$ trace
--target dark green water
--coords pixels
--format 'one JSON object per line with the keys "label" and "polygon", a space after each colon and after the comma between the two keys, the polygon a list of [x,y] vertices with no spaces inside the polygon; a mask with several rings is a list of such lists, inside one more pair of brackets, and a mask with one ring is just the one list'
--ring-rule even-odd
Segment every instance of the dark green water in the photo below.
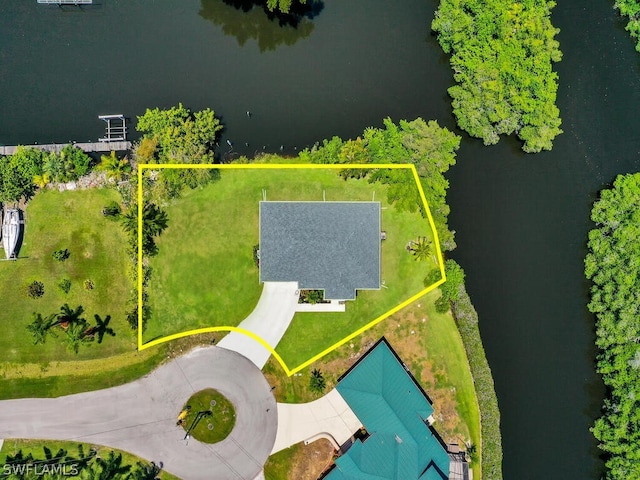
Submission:
{"label": "dark green water", "polygon": [[[4,144],[96,139],[103,134],[98,114],[123,113],[134,118],[150,106],[168,107],[180,101],[192,108],[213,107],[226,124],[225,136],[234,142],[234,152],[283,151],[289,153],[334,134],[350,138],[367,126],[380,125],[382,117],[438,119],[442,125],[454,126],[445,89],[453,82],[447,61],[428,31],[437,1],[328,0],[312,21],[304,21],[297,31],[279,29],[257,13],[241,14],[217,1],[101,0],[101,5],[83,10],[46,7],[27,0],[0,3],[0,142]],[[451,225],[457,232],[458,248],[453,255],[467,269],[468,287],[480,315],[482,334],[494,374],[503,420],[505,479],[599,479],[602,464],[588,428],[598,414],[604,389],[594,371],[593,318],[586,310],[588,285],[581,274],[591,204],[600,188],[609,184],[617,173],[640,171],[640,58],[608,0],[565,0],[554,9],[553,23],[563,30],[559,36],[564,58],[557,68],[560,76],[559,104],[565,133],[557,139],[552,153],[524,155],[512,139],[490,148],[465,136],[451,176]]]}

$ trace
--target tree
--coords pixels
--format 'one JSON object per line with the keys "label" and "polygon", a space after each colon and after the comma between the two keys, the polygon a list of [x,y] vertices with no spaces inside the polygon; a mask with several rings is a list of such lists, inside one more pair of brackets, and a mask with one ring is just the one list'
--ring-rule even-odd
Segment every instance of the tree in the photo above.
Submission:
{"label": "tree", "polygon": [[71,145],[66,145],[60,153],[60,158],[62,161],[63,177],[63,181],[76,180],[87,173],[92,159],[85,152],[78,148]]}
{"label": "tree", "polygon": [[423,236],[419,236],[415,241],[410,241],[409,249],[414,256],[416,261],[425,261],[429,260],[433,250],[433,245],[432,240],[428,238]]}
{"label": "tree", "polygon": [[93,336],[87,335],[88,325],[86,319],[79,319],[71,323],[69,323],[65,331],[65,342],[69,351],[72,351],[77,354],[81,345],[89,343],[93,341]]}
{"label": "tree", "polygon": [[627,16],[629,19],[626,29],[630,34],[630,35],[636,39],[636,50],[640,53],[640,3],[636,0],[615,0],[615,7],[619,10],[621,15]]}
{"label": "tree", "polygon": [[[153,203],[146,203],[143,208],[143,212],[142,247],[144,255],[155,255],[157,252],[157,247],[155,243],[154,237],[158,236],[168,227],[168,217],[165,211]],[[138,219],[138,210],[137,205],[132,205],[126,213],[122,216],[122,224],[125,231],[129,233],[134,245],[137,245]]]}
{"label": "tree", "polygon": [[[144,136],[139,144],[136,155],[144,158],[151,163],[209,164],[215,162],[215,148],[222,125],[212,109],[192,112],[181,104],[164,110],[157,109],[147,109],[144,115],[138,117],[137,130]],[[178,197],[184,187],[194,188],[204,185],[219,177],[218,170],[202,169],[166,169],[158,172],[148,188],[149,195],[157,200]],[[152,154],[151,150],[152,145],[157,145]]]}
{"label": "tree", "polygon": [[120,181],[131,173],[132,169],[129,161],[127,157],[120,159],[117,156],[115,151],[111,151],[110,155],[101,155],[101,161],[96,168],[96,170],[105,172],[108,178],[113,179],[117,182]]}
{"label": "tree", "polygon": [[127,476],[127,480],[160,480],[159,476],[162,470],[163,466],[162,462],[158,463],[152,462],[148,464],[141,462],[137,462],[135,470],[134,470]]}
{"label": "tree", "polygon": [[112,336],[112,337],[116,335],[114,330],[108,326],[111,319],[111,315],[107,315],[104,320],[97,314],[95,314],[94,317],[96,321],[96,325],[90,328],[85,332],[87,336],[92,336],[97,335],[97,343],[101,344],[105,334]]}
{"label": "tree", "polygon": [[157,109],[147,109],[144,115],[138,117],[137,130],[146,138],[151,138],[158,142],[159,152],[158,163],[213,163],[213,153],[218,134],[223,128],[220,121],[216,118],[213,110],[207,109],[193,113],[181,104],[177,106],[163,110]]}
{"label": "tree", "polygon": [[35,192],[34,178],[39,175],[42,175],[43,153],[39,150],[31,148],[22,147],[18,147],[15,153],[9,156],[0,157],[0,202],[16,202],[23,198],[29,199]]}
{"label": "tree", "polygon": [[559,31],[551,24],[550,13],[555,1],[539,1],[512,2],[508,0],[442,0],[432,23],[432,28],[438,35],[438,40],[445,53],[451,53],[450,63],[457,83],[448,92],[452,100],[453,112],[460,127],[474,137],[482,138],[486,145],[498,143],[500,135],[516,133],[523,142],[522,148],[526,153],[552,149],[552,140],[561,133],[559,111],[556,106],[557,74],[552,70],[553,63],[562,60],[559,44],[554,38]]}
{"label": "tree", "polygon": [[311,373],[311,375],[309,383],[309,387],[312,391],[317,393],[321,393],[325,390],[326,386],[326,382],[320,370],[314,369]]}
{"label": "tree", "polygon": [[460,292],[460,288],[464,286],[465,273],[458,263],[451,259],[448,259],[445,263],[446,282],[440,285],[441,297],[435,302],[436,310],[440,313],[444,313],[448,311],[452,303],[459,299]]}
{"label": "tree", "polygon": [[80,305],[73,310],[66,302],[60,309],[60,313],[57,314],[57,319],[54,325],[59,325],[63,324],[66,325],[82,321],[86,323],[86,320],[82,319],[81,316],[84,312],[84,307]]}
{"label": "tree", "polygon": [[597,368],[607,388],[607,393],[602,410],[602,415],[595,423],[591,431],[599,442],[599,448],[606,454],[607,479],[618,480],[640,477],[640,463],[637,456],[640,451],[640,395],[636,393],[640,380],[640,323],[637,318],[640,307],[640,202],[640,174],[618,176],[611,189],[603,190],[592,208],[592,219],[597,227],[589,232],[588,251],[585,260],[585,276],[593,282],[588,309],[596,315]]}
{"label": "tree", "polygon": [[98,467],[98,474],[92,480],[112,480],[121,478],[131,470],[131,465],[122,465],[122,453],[115,454],[114,451],[110,451],[106,458],[100,457],[95,460]]}
{"label": "tree", "polygon": [[[342,163],[349,161],[365,164],[388,163],[409,163],[414,165],[437,230],[441,245],[445,251],[455,249],[454,234],[447,227],[449,208],[446,202],[446,194],[449,184],[444,175],[455,162],[455,153],[460,144],[460,137],[440,126],[434,121],[426,122],[419,118],[413,121],[401,120],[398,125],[388,118],[384,120],[384,128],[367,128],[362,137],[354,141],[343,142],[338,136],[300,152],[299,156],[302,161],[310,163]],[[339,172],[343,178],[367,178],[371,182],[377,182],[388,185],[387,200],[399,210],[412,212],[419,211],[426,216],[421,197],[412,173],[405,169],[373,169],[345,169]]]}
{"label": "tree", "polygon": [[51,327],[53,326],[57,316],[54,314],[44,317],[39,313],[33,313],[33,321],[26,327],[33,337],[33,345],[44,344],[49,333],[51,333]]}

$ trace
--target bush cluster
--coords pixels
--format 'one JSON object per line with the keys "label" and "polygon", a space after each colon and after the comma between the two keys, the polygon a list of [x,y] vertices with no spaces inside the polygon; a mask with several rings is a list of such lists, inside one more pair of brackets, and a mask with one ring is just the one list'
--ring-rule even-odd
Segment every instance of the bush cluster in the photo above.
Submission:
{"label": "bush cluster", "polygon": [[466,291],[464,284],[460,284],[457,298],[452,304],[452,311],[462,337],[472,374],[480,411],[481,421],[482,453],[481,461],[483,477],[493,480],[502,480],[502,460],[503,456],[500,427],[500,414],[491,371],[485,353],[478,325],[478,316]]}

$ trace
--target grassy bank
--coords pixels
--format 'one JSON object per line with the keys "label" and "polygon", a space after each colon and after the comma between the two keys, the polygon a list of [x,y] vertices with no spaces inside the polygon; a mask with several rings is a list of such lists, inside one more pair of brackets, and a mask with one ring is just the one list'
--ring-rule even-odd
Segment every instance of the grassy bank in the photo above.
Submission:
{"label": "grassy bank", "polygon": [[453,303],[453,313],[463,340],[474,382],[480,411],[482,444],[481,455],[482,468],[485,478],[493,480],[502,480],[502,445],[500,427],[500,414],[491,371],[487,361],[478,326],[478,316],[464,287],[461,285],[458,297]]}

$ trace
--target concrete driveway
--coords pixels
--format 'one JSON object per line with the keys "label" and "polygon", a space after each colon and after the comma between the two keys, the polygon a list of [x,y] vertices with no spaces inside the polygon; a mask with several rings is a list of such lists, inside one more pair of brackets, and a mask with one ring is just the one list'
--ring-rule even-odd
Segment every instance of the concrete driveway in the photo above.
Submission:
{"label": "concrete driveway", "polygon": [[[163,462],[165,470],[184,479],[253,480],[260,472],[274,445],[278,421],[278,410],[269,385],[260,371],[251,361],[235,352],[216,347],[208,347],[195,350],[162,366],[143,378],[122,386],[52,399],[25,399],[0,401],[0,438],[44,438],[93,443],[121,449],[156,462]],[[195,392],[210,387],[220,390],[236,407],[236,425],[228,438],[216,444],[208,445],[194,440],[184,441],[185,431],[176,425],[176,418],[187,399]]]}
{"label": "concrete driveway", "polygon": [[326,438],[330,440],[336,449],[347,441],[363,425],[337,390],[333,389],[321,398],[312,402],[301,404],[292,404],[278,403],[278,429],[272,454],[297,443],[305,441],[313,441],[319,438]]}
{"label": "concrete driveway", "polygon": [[[298,304],[299,295],[297,282],[264,282],[263,290],[258,303],[249,316],[239,324],[239,328],[247,330],[262,338],[265,342],[275,349],[288,327],[295,314]],[[220,347],[237,352],[250,359],[258,368],[262,369],[271,354],[264,346],[254,339],[247,335],[239,332],[230,332],[217,344]]]}

